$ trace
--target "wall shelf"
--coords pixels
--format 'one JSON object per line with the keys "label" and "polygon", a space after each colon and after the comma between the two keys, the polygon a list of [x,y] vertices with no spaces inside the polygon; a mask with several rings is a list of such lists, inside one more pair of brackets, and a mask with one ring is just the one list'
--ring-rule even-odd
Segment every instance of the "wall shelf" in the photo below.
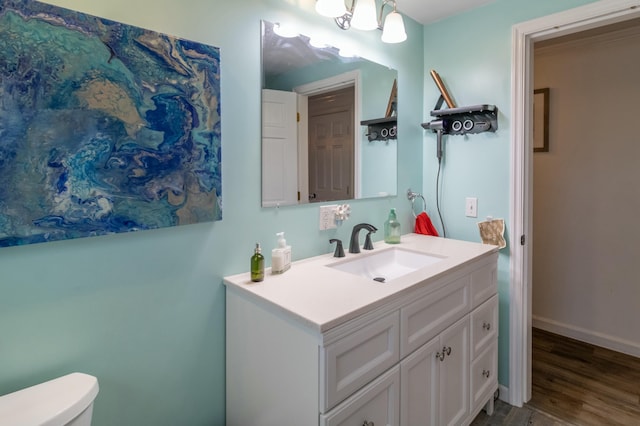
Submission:
{"label": "wall shelf", "polygon": [[439,129],[445,134],[453,135],[474,134],[488,131],[495,132],[498,128],[497,114],[498,110],[495,105],[482,104],[473,106],[443,109],[431,111],[430,116],[437,118],[427,123],[422,123],[423,128],[435,131]]}
{"label": "wall shelf", "polygon": [[391,139],[397,139],[397,116],[390,117],[360,121],[361,125],[368,127],[366,135],[369,141],[385,141]]}

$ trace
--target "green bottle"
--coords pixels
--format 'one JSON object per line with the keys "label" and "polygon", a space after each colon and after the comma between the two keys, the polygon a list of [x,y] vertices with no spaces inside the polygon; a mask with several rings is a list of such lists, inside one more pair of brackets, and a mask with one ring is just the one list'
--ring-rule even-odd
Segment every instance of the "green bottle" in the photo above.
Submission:
{"label": "green bottle", "polygon": [[401,231],[400,224],[397,219],[396,214],[395,208],[392,208],[390,212],[387,220],[384,224],[384,239],[385,243],[392,244],[396,244],[400,243]]}
{"label": "green bottle", "polygon": [[261,253],[261,248],[259,243],[256,243],[255,251],[253,256],[251,258],[251,281],[255,282],[259,282],[263,281],[264,277],[264,257]]}

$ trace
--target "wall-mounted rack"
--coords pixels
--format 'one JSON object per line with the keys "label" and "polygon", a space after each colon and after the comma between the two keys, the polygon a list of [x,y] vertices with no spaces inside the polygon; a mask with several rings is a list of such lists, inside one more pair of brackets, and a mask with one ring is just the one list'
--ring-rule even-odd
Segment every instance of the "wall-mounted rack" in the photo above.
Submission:
{"label": "wall-mounted rack", "polygon": [[361,125],[368,126],[366,135],[368,138],[369,142],[376,141],[385,141],[391,139],[397,139],[397,116],[377,119],[365,120],[361,121]]}
{"label": "wall-mounted rack", "polygon": [[497,114],[498,108],[494,105],[483,104],[474,106],[443,109],[439,109],[431,111],[430,115],[437,118],[427,123],[422,123],[423,128],[435,131],[441,130],[443,134],[455,135],[474,134],[488,131],[495,132],[498,128]]}
{"label": "wall-mounted rack", "polygon": [[[497,106],[484,104],[474,106],[443,109],[438,109],[431,111],[431,115],[437,118],[430,122],[421,124],[423,128],[431,130],[437,134],[437,158],[441,160],[443,153],[442,135],[460,135],[478,133],[489,131],[494,132],[498,129],[497,114]],[[440,100],[436,107],[441,105],[443,101]]]}

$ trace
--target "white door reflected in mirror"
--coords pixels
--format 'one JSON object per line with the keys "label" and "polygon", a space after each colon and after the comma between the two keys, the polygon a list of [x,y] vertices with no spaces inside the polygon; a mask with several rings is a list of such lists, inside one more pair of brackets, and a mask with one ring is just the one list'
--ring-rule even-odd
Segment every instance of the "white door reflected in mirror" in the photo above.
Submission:
{"label": "white door reflected in mirror", "polygon": [[296,204],[298,183],[297,178],[298,171],[297,138],[297,127],[296,114],[297,108],[296,93],[263,89],[262,94],[262,202],[264,207]]}

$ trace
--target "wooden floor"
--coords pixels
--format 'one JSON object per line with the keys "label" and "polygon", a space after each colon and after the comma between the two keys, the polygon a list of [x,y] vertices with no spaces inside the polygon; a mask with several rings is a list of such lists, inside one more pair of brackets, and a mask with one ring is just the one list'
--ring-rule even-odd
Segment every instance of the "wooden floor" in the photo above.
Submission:
{"label": "wooden floor", "polygon": [[483,410],[474,420],[470,426],[564,426],[574,426],[571,424],[561,420],[527,405],[523,407],[513,407],[499,400],[495,403],[495,409],[493,415],[489,417]]}
{"label": "wooden floor", "polygon": [[587,426],[640,425],[640,359],[584,343],[534,328],[533,333],[532,372],[532,399],[523,408],[516,408],[500,402],[497,406],[496,413],[490,417],[482,412],[474,421],[473,426],[524,425],[548,426],[571,425]]}
{"label": "wooden floor", "polygon": [[578,425],[640,425],[640,359],[540,330],[534,328],[533,333],[532,374],[532,400],[528,403],[532,406]]}

